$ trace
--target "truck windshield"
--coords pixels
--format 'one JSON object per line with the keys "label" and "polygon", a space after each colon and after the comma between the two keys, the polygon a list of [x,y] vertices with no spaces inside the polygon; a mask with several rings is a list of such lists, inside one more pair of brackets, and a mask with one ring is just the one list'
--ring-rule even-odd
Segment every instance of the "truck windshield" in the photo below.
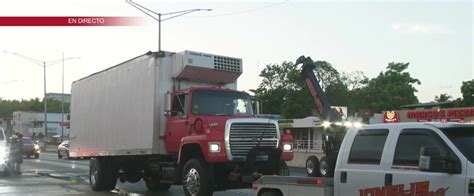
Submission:
{"label": "truck windshield", "polygon": [[471,126],[467,127],[460,127],[444,128],[440,128],[443,132],[454,144],[463,154],[471,163],[474,163],[474,126]]}
{"label": "truck windshield", "polygon": [[224,91],[208,90],[198,90],[193,92],[192,97],[192,113],[202,115],[253,115],[250,96],[248,94],[237,92]]}

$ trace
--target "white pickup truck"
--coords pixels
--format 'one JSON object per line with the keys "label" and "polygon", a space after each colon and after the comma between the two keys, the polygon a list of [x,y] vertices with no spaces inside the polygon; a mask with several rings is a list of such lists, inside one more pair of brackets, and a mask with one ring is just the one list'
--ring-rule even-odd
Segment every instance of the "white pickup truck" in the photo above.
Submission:
{"label": "white pickup truck", "polygon": [[349,196],[353,195],[364,196],[442,196],[446,195],[459,196],[465,195],[474,196],[474,125],[470,124],[446,123],[397,123],[393,124],[378,124],[349,129],[345,136],[337,158],[334,178],[298,177],[264,176],[253,183],[253,196],[298,196],[302,195],[325,196]]}

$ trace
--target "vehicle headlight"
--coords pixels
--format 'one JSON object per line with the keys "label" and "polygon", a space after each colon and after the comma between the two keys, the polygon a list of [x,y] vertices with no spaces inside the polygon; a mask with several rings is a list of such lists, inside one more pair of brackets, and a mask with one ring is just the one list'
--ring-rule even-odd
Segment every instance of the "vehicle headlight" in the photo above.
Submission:
{"label": "vehicle headlight", "polygon": [[34,147],[37,151],[40,147],[38,144],[35,144]]}
{"label": "vehicle headlight", "polygon": [[347,122],[344,122],[344,126],[347,127],[352,127],[353,125],[353,123],[349,121],[345,121]]}
{"label": "vehicle headlight", "polygon": [[292,144],[283,144],[283,150],[286,151],[292,151]]}
{"label": "vehicle headlight", "polygon": [[322,124],[322,126],[325,128],[327,128],[332,124],[328,121],[324,121]]}
{"label": "vehicle headlight", "polygon": [[362,127],[362,123],[360,122],[354,122],[353,125],[353,127],[358,128]]}
{"label": "vehicle headlight", "polygon": [[220,152],[220,144],[217,142],[209,142],[209,152],[214,153],[216,153]]}

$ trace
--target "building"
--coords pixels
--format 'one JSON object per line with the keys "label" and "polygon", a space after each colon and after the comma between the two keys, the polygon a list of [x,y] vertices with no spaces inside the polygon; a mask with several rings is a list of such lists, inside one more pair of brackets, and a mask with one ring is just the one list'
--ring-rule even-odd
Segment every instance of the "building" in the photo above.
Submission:
{"label": "building", "polygon": [[[37,136],[40,133],[44,135],[44,113],[33,112],[15,111],[13,114],[13,132],[21,132],[23,135],[32,136],[34,132]],[[60,113],[47,113],[47,121],[48,119],[47,125],[48,137],[51,137],[55,135],[61,135],[62,128],[61,125],[62,120]],[[64,127],[64,137],[69,137],[69,127]],[[68,121],[67,119],[68,114],[64,114],[64,121]]]}
{"label": "building", "polygon": [[12,131],[12,119],[10,118],[0,118],[0,127],[4,129],[7,135],[11,135]]}
{"label": "building", "polygon": [[389,111],[385,111],[382,117],[382,122],[388,123],[393,122],[429,122],[433,121],[438,122],[453,122],[470,123],[474,123],[474,107],[454,107],[454,102],[432,102],[428,103],[424,103],[405,105],[400,107],[400,110]]}
{"label": "building", "polygon": [[46,96],[48,99],[52,99],[58,101],[62,101],[62,97],[64,94],[64,102],[66,103],[70,103],[71,101],[71,94],[67,94],[55,93],[47,93]]}

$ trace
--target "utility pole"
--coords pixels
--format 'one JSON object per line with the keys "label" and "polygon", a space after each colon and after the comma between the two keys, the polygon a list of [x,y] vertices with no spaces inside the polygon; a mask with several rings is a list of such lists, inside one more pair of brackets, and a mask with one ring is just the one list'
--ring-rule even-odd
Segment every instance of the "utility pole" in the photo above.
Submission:
{"label": "utility pole", "polygon": [[61,137],[60,141],[62,142],[63,141],[64,131],[64,51],[62,54],[62,83],[61,102]]}
{"label": "utility pole", "polygon": [[43,61],[44,75],[44,101],[43,99],[44,105],[44,128],[45,138],[47,138],[47,121],[48,123],[47,118],[47,100],[46,83],[46,62]]}
{"label": "utility pole", "polygon": [[46,67],[63,62],[63,64],[65,60],[77,59],[80,57],[71,57],[64,59],[64,55],[62,59],[50,61],[41,61],[24,55],[12,52],[6,51],[2,51],[5,53],[11,54],[19,57],[31,62],[35,64],[43,67],[44,75],[44,87],[43,85],[44,91],[44,122],[43,120],[44,128],[44,132],[46,139],[48,135],[47,126],[47,103],[46,76]]}
{"label": "utility pole", "polygon": [[[212,9],[192,9],[173,12],[166,13],[156,12],[141,5],[131,0],[126,0],[126,2],[141,11],[149,16],[158,22],[158,53],[160,57],[164,57],[164,54],[161,49],[161,22],[174,18],[194,12],[199,11],[212,11]],[[163,19],[162,16],[166,16]]]}

